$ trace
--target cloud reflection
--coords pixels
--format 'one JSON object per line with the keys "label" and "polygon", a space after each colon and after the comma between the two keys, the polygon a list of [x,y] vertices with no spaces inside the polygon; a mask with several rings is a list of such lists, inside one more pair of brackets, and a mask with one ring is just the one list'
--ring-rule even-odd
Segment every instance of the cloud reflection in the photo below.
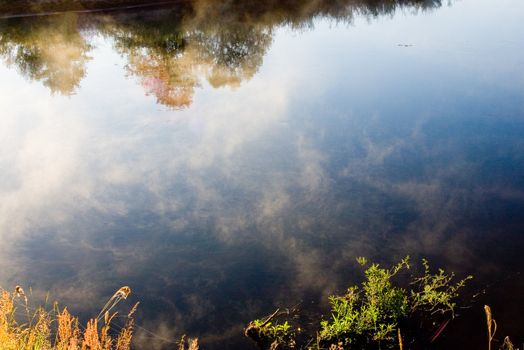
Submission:
{"label": "cloud reflection", "polygon": [[[501,232],[515,244],[521,228],[522,184],[517,180],[523,163],[520,139],[523,124],[516,120],[502,126],[492,119],[482,124],[459,115],[463,127],[451,120],[418,116],[431,114],[425,104],[413,104],[404,114],[410,116],[391,122],[392,114],[385,102],[379,100],[372,119],[361,101],[341,101],[328,109],[314,97],[291,98],[292,90],[304,82],[284,75],[255,76],[273,38],[273,25],[305,26],[317,16],[348,18],[347,5],[341,15],[323,2],[280,3],[232,12],[205,27],[193,26],[213,14],[224,12],[217,3],[196,2],[189,18],[182,16],[164,31],[156,26],[172,17],[152,18],[146,26],[134,15],[105,18],[93,28],[101,31],[125,62],[128,73],[137,77],[143,87],[160,102],[177,107],[193,106],[183,111],[157,110],[114,75],[101,77],[111,91],[126,91],[122,96],[82,96],[48,98],[32,84],[20,95],[3,85],[6,95],[0,98],[7,111],[0,119],[2,179],[0,190],[0,224],[2,269],[0,279],[2,285],[24,284],[46,292],[88,316],[121,284],[130,284],[143,305],[139,314],[143,326],[164,338],[175,339],[183,332],[202,337],[207,348],[247,348],[246,341],[237,337],[241,324],[278,306],[288,306],[304,300],[303,309],[318,311],[309,301],[318,302],[357,278],[354,257],[364,255],[385,263],[406,255],[423,256],[461,272],[491,273],[503,266],[496,256],[505,250],[495,247],[493,253],[483,254]],[[137,342],[161,349],[166,343],[138,331]],[[243,81],[252,79],[237,90],[194,89],[206,79],[213,86],[238,86]],[[389,13],[391,2],[374,2],[364,14]],[[75,33],[72,46],[85,48]],[[44,60],[60,61],[56,56],[43,54]],[[231,20],[233,24],[219,31],[219,25]],[[99,108],[111,99],[111,109]],[[35,96],[30,104],[26,103],[26,95]],[[476,125],[475,133],[463,132]],[[301,116],[305,111],[318,117]],[[502,154],[507,163],[497,162]],[[482,218],[492,212],[496,217]]]}

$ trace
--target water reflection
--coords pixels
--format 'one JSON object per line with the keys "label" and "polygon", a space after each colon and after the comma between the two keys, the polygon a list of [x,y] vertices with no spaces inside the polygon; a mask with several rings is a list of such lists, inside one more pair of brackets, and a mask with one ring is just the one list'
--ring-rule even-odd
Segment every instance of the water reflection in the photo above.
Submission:
{"label": "water reflection", "polygon": [[[436,25],[421,15],[422,25],[409,24],[417,16],[400,16],[370,24],[381,28],[375,37],[360,26],[331,28],[333,20],[351,22],[360,15],[391,14],[400,2],[389,1],[357,2],[214,2],[194,1],[179,8],[117,14],[9,20],[3,23],[2,42],[6,60],[30,79],[47,79],[26,74],[23,51],[34,48],[45,72],[71,66],[56,66],[69,46],[84,49],[74,65],[82,70],[63,69],[64,81],[77,82],[58,92],[71,96],[52,95],[20,80],[12,70],[2,68],[0,135],[0,217],[1,285],[29,285],[90,315],[122,284],[131,285],[144,306],[139,312],[140,325],[170,340],[185,332],[201,337],[206,349],[249,349],[240,334],[241,324],[278,306],[289,306],[303,300],[302,309],[318,312],[326,305],[313,305],[357,277],[353,258],[359,254],[384,263],[405,255],[422,256],[461,273],[474,273],[481,287],[494,276],[520,270],[524,203],[522,135],[522,92],[516,64],[504,66],[513,78],[507,81],[496,66],[487,71],[480,58],[445,51],[438,53],[397,47],[397,41],[381,42],[390,29],[433,37],[449,24],[435,13]],[[463,20],[485,16],[494,5],[471,0],[480,11],[460,9],[451,13]],[[170,347],[164,341],[138,329],[137,341],[144,348]],[[62,39],[61,50],[47,51],[47,44],[39,33]],[[408,9],[433,8],[438,2],[402,2]],[[157,109],[153,100],[143,96],[143,89],[161,103],[184,110]],[[484,35],[492,30],[479,20],[470,26]],[[481,315],[472,330],[474,335],[484,328]],[[475,47],[482,53],[491,52],[487,42]],[[499,53],[522,58],[522,50]],[[468,71],[455,62],[466,59]],[[278,27],[288,25],[305,35]],[[130,81],[122,78],[123,70],[133,77]],[[238,89],[213,89],[224,84]],[[260,69],[264,58],[267,70]]]}
{"label": "water reflection", "polygon": [[86,74],[85,64],[89,59],[90,43],[87,37],[89,33],[102,33],[112,39],[116,50],[126,58],[128,73],[137,76],[146,93],[156,96],[158,102],[170,107],[181,108],[188,107],[192,101],[194,90],[204,77],[213,87],[231,86],[238,87],[242,81],[248,80],[257,72],[272,41],[272,32],[277,26],[288,25],[297,28],[312,26],[314,18],[325,17],[350,23],[355,15],[375,16],[393,13],[400,7],[424,10],[440,6],[440,0],[382,1],[361,1],[347,0],[338,2],[320,1],[288,1],[281,2],[263,1],[247,5],[243,3],[199,0],[186,2],[157,10],[85,16],[71,13],[65,15],[31,18],[18,18],[0,21],[0,54],[8,65],[15,65],[21,73],[30,79],[40,81],[52,91],[67,95],[73,94]]}
{"label": "water reflection", "polygon": [[91,47],[87,41],[79,31],[78,22],[78,15],[61,15],[58,21],[55,17],[41,18],[34,20],[19,22],[14,25],[0,21],[0,54],[8,65],[15,65],[21,73],[30,79],[40,81],[52,91],[67,95],[73,93],[86,74],[85,64],[89,59],[88,53]]}
{"label": "water reflection", "polygon": [[[181,32],[162,23],[142,25],[137,21],[130,27],[117,24],[105,29],[105,33],[111,35],[115,42],[115,47],[118,52],[125,56],[128,63],[127,69],[130,74],[140,77],[141,84],[147,92],[156,96],[158,102],[171,107],[189,107],[195,90],[203,76],[214,87],[229,86],[238,87],[243,80],[249,79],[255,74],[262,63],[263,57],[271,42],[271,34],[267,30],[246,26],[224,28],[202,31],[196,28],[186,32]],[[164,20],[172,24],[173,18],[169,17]],[[158,30],[159,26],[166,31]]]}

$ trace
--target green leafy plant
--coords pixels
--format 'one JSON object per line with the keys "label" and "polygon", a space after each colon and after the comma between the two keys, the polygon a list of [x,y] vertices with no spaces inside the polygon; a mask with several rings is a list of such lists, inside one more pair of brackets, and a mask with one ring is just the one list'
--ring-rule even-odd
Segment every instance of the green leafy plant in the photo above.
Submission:
{"label": "green leafy plant", "polygon": [[377,264],[368,265],[367,260],[361,257],[356,260],[363,267],[369,266],[364,271],[365,279],[360,286],[350,287],[345,294],[338,296],[334,295],[329,298],[331,309],[331,318],[321,322],[321,329],[318,336],[317,344],[332,345],[336,344],[372,347],[373,344],[383,347],[395,346],[397,341],[396,336],[401,323],[405,323],[417,313],[423,313],[427,318],[438,313],[442,314],[449,313],[453,318],[459,291],[471,276],[454,283],[454,273],[448,274],[441,268],[436,274],[432,274],[427,260],[422,259],[423,273],[420,277],[413,277],[408,289],[396,286],[393,282],[393,278],[403,270],[410,269],[409,256],[390,268],[384,268]]}
{"label": "green leafy plant", "polygon": [[[331,343],[347,345],[374,342],[385,342],[392,341],[400,319],[408,316],[409,310],[409,300],[404,289],[394,286],[390,279],[404,269],[409,269],[409,259],[407,258],[389,269],[382,268],[377,264],[373,264],[365,270],[365,279],[361,287],[355,286],[350,287],[344,295],[338,296],[332,295],[329,299],[331,307],[331,319],[322,321],[319,336],[321,343]],[[360,258],[356,260],[363,266],[367,265],[366,258]]]}
{"label": "green leafy plant", "polygon": [[275,312],[264,320],[257,319],[249,323],[245,330],[245,335],[253,339],[259,344],[261,348],[268,348],[272,350],[281,349],[293,349],[297,343],[295,341],[296,331],[287,320],[282,323],[271,322],[275,317],[279,315],[280,310],[278,308]]}
{"label": "green leafy plant", "polygon": [[411,284],[416,287],[410,291],[410,307],[412,312],[422,309],[423,311],[431,313],[443,313],[450,312],[454,318],[454,310],[456,306],[455,300],[459,295],[459,291],[472,276],[469,276],[453,284],[454,273],[447,274],[443,269],[438,269],[437,274],[431,274],[429,264],[426,259],[422,259],[422,264],[424,268],[424,273],[421,277],[416,277]]}
{"label": "green leafy plant", "polygon": [[290,336],[290,332],[291,328],[290,324],[286,321],[282,324],[274,324],[270,322],[263,324],[263,321],[257,319],[254,322],[255,326],[259,328],[259,332],[263,333],[265,337],[266,336],[279,341],[280,342],[284,341]]}
{"label": "green leafy plant", "polygon": [[[391,267],[385,268],[377,264],[369,264],[366,258],[360,257],[356,260],[364,270],[364,279],[361,284],[352,286],[342,295],[331,295],[329,299],[331,314],[329,318],[321,321],[319,329],[315,337],[311,336],[302,347],[312,350],[329,349],[367,349],[378,348],[382,349],[402,347],[404,336],[409,338],[409,334],[415,334],[420,326],[415,320],[431,321],[441,317],[445,319],[432,338],[438,337],[449,320],[454,317],[459,293],[471,276],[456,281],[453,273],[447,273],[442,269],[438,269],[436,273],[432,273],[428,261],[423,258],[421,275],[413,276],[402,284],[398,275],[402,272],[406,272],[411,269],[409,256]],[[278,310],[265,320],[255,320],[248,325],[245,334],[254,340],[263,349],[293,349],[296,345],[294,337],[297,333],[289,323],[271,323],[278,315]],[[413,343],[413,339],[405,339]]]}

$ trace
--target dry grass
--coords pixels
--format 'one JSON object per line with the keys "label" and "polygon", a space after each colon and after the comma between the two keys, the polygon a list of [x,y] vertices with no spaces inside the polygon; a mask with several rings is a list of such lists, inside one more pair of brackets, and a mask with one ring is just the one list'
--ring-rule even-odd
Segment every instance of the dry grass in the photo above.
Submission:
{"label": "dry grass", "polygon": [[[117,313],[109,314],[110,310],[102,310],[104,315],[103,326],[98,324],[103,322],[97,318],[89,320],[85,328],[81,327],[77,317],[72,316],[66,308],[61,310],[56,303],[52,311],[48,311],[41,307],[30,313],[27,297],[22,289],[18,285],[13,294],[0,288],[0,350],[130,350],[133,333],[133,321],[132,314],[136,309],[137,303],[126,317],[126,325],[117,332],[111,332],[113,320]],[[123,298],[122,287],[110,300],[115,299],[115,296],[125,299],[129,293],[129,288]],[[115,304],[111,303],[113,309]]]}
{"label": "dry grass", "polygon": [[497,326],[496,322],[492,317],[492,315],[491,308],[487,305],[484,306],[486,317],[487,326],[488,334],[488,350],[492,350],[491,349],[492,342],[496,332]]}
{"label": "dry grass", "polygon": [[180,340],[178,344],[178,349],[176,350],[186,350],[186,344],[187,346],[187,350],[199,350],[199,346],[198,339],[196,338],[189,338],[186,342],[186,337],[187,336],[183,335]]}
{"label": "dry grass", "polygon": [[[493,318],[491,308],[487,305],[485,305],[484,308],[486,316],[488,335],[488,350],[492,350],[492,343],[494,339],[497,328],[497,323]],[[506,336],[503,341],[501,346],[497,349],[502,350],[519,350],[515,348],[509,337],[510,336]]]}

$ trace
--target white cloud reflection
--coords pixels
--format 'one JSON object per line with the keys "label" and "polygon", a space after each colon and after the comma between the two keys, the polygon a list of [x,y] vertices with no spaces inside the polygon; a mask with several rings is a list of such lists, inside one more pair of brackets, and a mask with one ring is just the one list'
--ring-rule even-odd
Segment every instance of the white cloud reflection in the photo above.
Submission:
{"label": "white cloud reflection", "polygon": [[[191,108],[180,112],[162,108],[131,79],[125,79],[124,63],[101,38],[86,68],[89,72],[76,96],[52,96],[36,83],[28,83],[8,69],[0,66],[0,167],[0,265],[0,285],[20,284],[51,290],[52,296],[91,312],[110,291],[130,282],[152,311],[169,308],[170,316],[154,317],[143,325],[170,339],[201,322],[224,324],[227,331],[214,329],[205,335],[209,341],[229,336],[238,330],[240,317],[251,317],[275,303],[291,304],[307,296],[324,296],[340,289],[356,274],[352,264],[355,256],[364,255],[385,261],[409,254],[432,255],[453,268],[492,271],[496,264],[487,260],[481,267],[472,242],[476,221],[490,200],[520,203],[524,197],[517,184],[504,185],[505,175],[485,186],[478,159],[470,155],[468,147],[479,140],[471,137],[461,144],[462,134],[430,134],[432,128],[454,126],[459,129],[476,123],[455,124],[442,116],[446,110],[435,108],[434,91],[443,99],[445,89],[420,87],[416,76],[397,89],[397,74],[427,71],[427,51],[410,56],[370,28],[329,28],[329,23],[319,22],[320,29],[297,38],[284,31],[276,33],[276,51],[270,51],[258,75],[237,89],[198,87]],[[513,136],[501,150],[517,164],[522,160],[515,155],[522,147]],[[466,85],[464,80],[446,81],[458,66],[451,65],[436,83]],[[385,31],[390,23],[397,35],[406,28],[387,21],[376,24]],[[375,60],[386,57],[378,53],[391,53],[396,59],[377,66]],[[486,146],[500,145],[501,137],[485,141]],[[238,317],[226,324],[224,309]],[[488,123],[479,130],[484,135],[494,126]],[[481,97],[485,85],[473,85]],[[137,337],[138,342],[152,341],[142,334]],[[461,109],[451,100],[449,110]],[[413,17],[407,16],[402,23],[408,26]],[[332,46],[333,42],[346,42],[347,46]],[[410,93],[421,100],[414,104]],[[511,171],[502,167],[497,174]]]}

